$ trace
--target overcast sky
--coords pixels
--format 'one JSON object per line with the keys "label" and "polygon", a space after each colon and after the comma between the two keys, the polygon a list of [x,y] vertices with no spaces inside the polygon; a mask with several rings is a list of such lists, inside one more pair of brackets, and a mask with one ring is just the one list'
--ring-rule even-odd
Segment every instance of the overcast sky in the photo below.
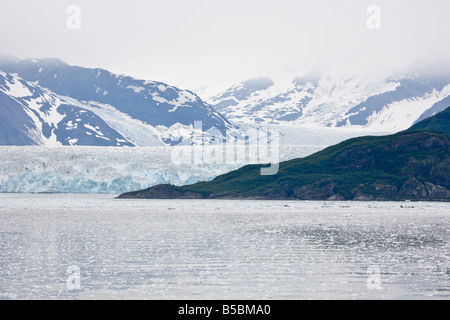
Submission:
{"label": "overcast sky", "polygon": [[[402,67],[411,63],[436,60],[443,64],[450,61],[450,18],[450,0],[391,0],[387,1],[345,0],[163,0],[0,0],[0,52],[23,58],[57,57],[70,64],[104,68],[114,72],[144,79],[161,81],[198,92],[207,87],[218,90],[251,77],[281,71],[291,75],[312,66],[330,66],[360,62],[374,69]],[[80,7],[80,29],[69,29],[66,22],[74,16],[66,12],[70,4]],[[366,9],[375,4],[380,10],[379,19]],[[371,27],[381,27],[372,30],[367,27],[368,19]]]}

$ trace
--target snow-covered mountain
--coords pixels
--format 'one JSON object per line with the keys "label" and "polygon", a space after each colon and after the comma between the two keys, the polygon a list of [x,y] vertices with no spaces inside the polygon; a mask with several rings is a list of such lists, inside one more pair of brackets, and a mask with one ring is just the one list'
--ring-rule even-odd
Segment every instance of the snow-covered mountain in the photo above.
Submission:
{"label": "snow-covered mountain", "polygon": [[218,111],[228,115],[232,120],[254,123],[294,121],[298,119],[302,116],[302,110],[312,98],[316,84],[309,81],[298,81],[294,80],[291,87],[281,89],[268,77],[261,77],[247,80],[214,97],[209,101],[214,107]]}
{"label": "snow-covered mountain", "polygon": [[0,104],[1,108],[0,119],[0,145],[43,145],[47,146],[70,145],[122,146],[133,146],[123,135],[113,129],[94,113],[74,104],[69,104],[53,93],[36,85],[31,84],[15,76],[0,71]]}
{"label": "snow-covered mountain", "polygon": [[[109,71],[71,66],[57,59],[33,59],[21,60],[8,56],[0,56],[0,102],[2,111],[0,115],[0,145],[69,145],[118,146],[145,146],[169,144],[176,144],[191,138],[200,131],[208,138],[208,133],[218,129],[223,135],[235,129],[225,118],[191,91],[182,90],[161,82],[139,80],[126,76],[113,74]],[[200,129],[196,123],[202,123]],[[209,138],[213,139],[213,134],[209,134]]]}
{"label": "snow-covered mountain", "polygon": [[443,110],[450,105],[450,76],[411,75],[381,77],[377,76],[347,72],[339,73],[328,71],[319,74],[315,73],[295,78],[290,83],[284,84],[275,82],[269,77],[263,77],[251,79],[234,86],[222,93],[208,99],[209,103],[231,121],[252,124],[279,124],[312,125],[322,127],[344,127],[353,126],[364,127],[377,130],[386,130],[399,131],[409,127],[416,122]]}
{"label": "snow-covered mountain", "polygon": [[345,68],[338,70],[316,71],[284,82],[268,77],[260,77],[245,81],[205,101],[191,91],[179,89],[161,82],[140,80],[103,70],[71,66],[57,59],[18,59],[0,54],[0,145],[20,145],[131,146],[173,145],[198,139],[199,133],[210,141],[214,141],[218,131],[223,135],[237,133],[236,127],[275,125],[279,126],[354,127],[387,132],[400,131],[425,118],[441,111],[450,105],[450,76],[440,76],[410,72],[403,75],[376,75],[369,73],[351,71]]}

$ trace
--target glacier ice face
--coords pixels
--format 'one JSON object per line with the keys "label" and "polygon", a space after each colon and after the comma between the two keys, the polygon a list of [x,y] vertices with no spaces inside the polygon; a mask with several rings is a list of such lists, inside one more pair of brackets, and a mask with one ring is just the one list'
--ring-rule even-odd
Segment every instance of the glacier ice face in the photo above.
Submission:
{"label": "glacier ice face", "polygon": [[74,193],[121,193],[125,191],[146,188],[156,184],[166,183],[179,184],[191,183],[209,178],[213,175],[221,172],[225,168],[213,170],[207,167],[195,166],[191,168],[179,168],[170,161],[170,148],[164,147],[134,148],[82,147],[59,147],[55,148],[37,147],[0,147],[1,168],[0,173],[0,192],[51,192]]}
{"label": "glacier ice face", "polygon": [[[65,193],[104,193],[117,194],[146,188],[159,184],[185,185],[213,179],[217,176],[251,163],[266,163],[263,159],[245,158],[219,163],[205,160],[200,162],[178,163],[174,155],[178,151],[183,150],[187,152],[192,152],[192,146],[178,147],[169,146],[147,147],[80,147],[0,146],[0,192],[19,193],[27,192],[32,193],[56,192]],[[350,130],[343,128],[299,129],[293,126],[282,129],[279,151],[279,160],[284,161],[309,155],[326,147],[352,137],[359,136],[368,132]],[[223,146],[203,146],[203,154],[224,151]],[[375,132],[372,134],[383,134],[383,132]]]}
{"label": "glacier ice face", "polygon": [[[96,147],[0,147],[0,192],[20,193],[25,192],[37,193],[42,192],[77,193],[109,193],[116,194],[150,187],[159,184],[183,185],[211,179],[219,175],[242,166],[244,163],[219,164],[207,163],[178,164],[172,160],[172,152],[174,147],[142,147],[130,148]],[[191,147],[180,147],[189,149]]]}

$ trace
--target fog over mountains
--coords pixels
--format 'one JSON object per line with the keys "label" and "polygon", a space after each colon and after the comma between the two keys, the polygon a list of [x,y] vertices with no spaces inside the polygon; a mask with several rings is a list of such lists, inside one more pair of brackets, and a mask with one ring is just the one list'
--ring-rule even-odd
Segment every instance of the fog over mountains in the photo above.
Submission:
{"label": "fog over mountains", "polygon": [[260,77],[244,81],[213,97],[208,100],[211,105],[233,122],[269,124],[312,125],[322,127],[362,127],[379,130],[388,130],[397,131],[405,129],[417,122],[435,114],[443,110],[450,105],[450,76],[423,74],[412,74],[394,75],[382,78],[361,74],[334,74],[326,72],[321,73],[317,72],[294,78],[290,83],[280,84],[268,77]]}

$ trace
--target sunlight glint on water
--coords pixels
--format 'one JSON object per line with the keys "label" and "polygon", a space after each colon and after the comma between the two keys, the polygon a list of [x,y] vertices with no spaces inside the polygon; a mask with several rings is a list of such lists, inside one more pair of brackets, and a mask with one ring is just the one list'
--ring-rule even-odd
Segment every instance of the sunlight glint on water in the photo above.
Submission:
{"label": "sunlight glint on water", "polygon": [[[105,195],[48,195],[0,194],[0,299],[256,299],[317,299],[450,298],[450,252],[449,248],[450,208],[449,203],[337,202],[178,200],[117,200]],[[80,290],[70,290],[68,269],[72,266],[79,267]]]}

